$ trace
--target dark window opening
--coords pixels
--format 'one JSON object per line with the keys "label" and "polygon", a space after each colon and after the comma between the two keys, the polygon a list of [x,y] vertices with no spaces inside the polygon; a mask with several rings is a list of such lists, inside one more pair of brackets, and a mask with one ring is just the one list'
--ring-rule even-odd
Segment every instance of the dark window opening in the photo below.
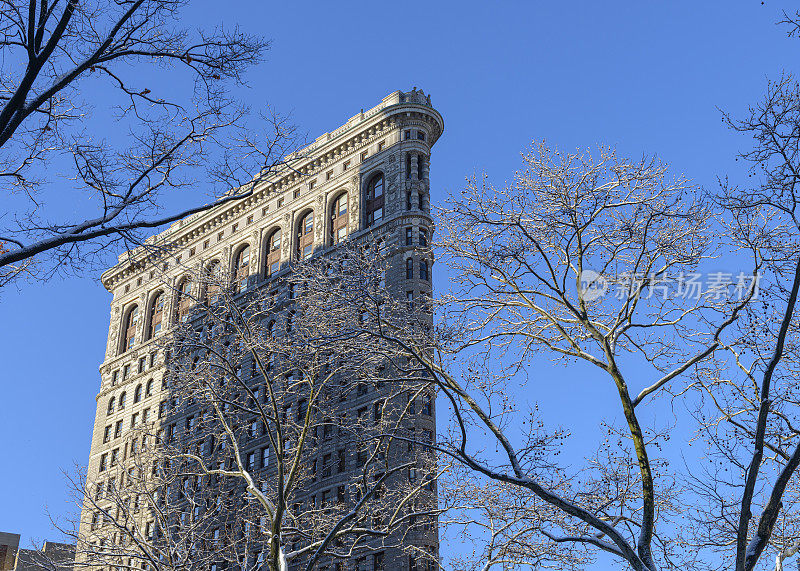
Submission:
{"label": "dark window opening", "polygon": [[347,235],[348,194],[344,193],[339,196],[333,203],[331,213],[330,244],[339,244]]}
{"label": "dark window opening", "polygon": [[384,210],[384,178],[382,174],[378,174],[371,179],[367,186],[365,198],[366,200],[366,223],[367,227],[372,226],[379,222],[383,218]]}
{"label": "dark window opening", "polygon": [[278,272],[280,268],[281,258],[280,248],[281,248],[281,229],[276,229],[269,236],[267,242],[266,276],[270,276]]}

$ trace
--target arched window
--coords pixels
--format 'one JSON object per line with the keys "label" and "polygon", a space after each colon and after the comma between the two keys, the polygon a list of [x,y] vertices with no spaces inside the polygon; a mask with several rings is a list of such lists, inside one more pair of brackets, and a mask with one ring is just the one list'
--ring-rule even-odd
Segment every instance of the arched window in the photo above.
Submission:
{"label": "arched window", "polygon": [[186,320],[193,305],[193,301],[191,295],[192,284],[190,279],[187,278],[182,281],[178,287],[178,292],[177,315],[179,321],[182,322]]}
{"label": "arched window", "polygon": [[121,410],[125,408],[126,402],[126,392],[123,391],[120,395],[118,403],[118,410]]}
{"label": "arched window", "polygon": [[366,223],[367,227],[372,226],[379,222],[383,218],[384,208],[384,178],[382,174],[377,174],[369,182],[366,189],[365,199],[366,205]]}
{"label": "arched window", "polygon": [[138,305],[133,305],[127,312],[123,323],[122,336],[123,334],[122,345],[122,352],[129,350],[133,345],[135,341],[136,330],[139,318]]}
{"label": "arched window", "polygon": [[276,229],[268,236],[267,243],[265,273],[267,277],[275,274],[280,270],[281,258],[281,228]]}
{"label": "arched window", "polygon": [[331,213],[330,244],[339,244],[347,235],[347,229],[348,197],[347,193],[341,193],[333,203]]}
{"label": "arched window", "polygon": [[115,397],[113,396],[109,399],[108,404],[107,415],[111,415],[114,412],[115,408]]}
{"label": "arched window", "polygon": [[145,396],[148,397],[152,396],[153,382],[152,378],[146,382]]}
{"label": "arched window", "polygon": [[244,245],[238,252],[234,258],[234,265],[233,270],[234,276],[234,282],[236,291],[243,291],[247,289],[247,285],[249,274],[250,249],[248,245]]}
{"label": "arched window", "polygon": [[220,292],[220,272],[219,270],[220,266],[219,262],[215,260],[209,264],[206,270],[206,278],[207,282],[206,289],[206,299],[211,302],[215,301]]}
{"label": "arched window", "polygon": [[140,384],[138,385],[137,385],[134,392],[133,403],[135,404],[141,401],[142,395],[142,385]]}
{"label": "arched window", "polygon": [[300,259],[308,259],[313,253],[313,241],[314,219],[314,214],[312,210],[303,216],[299,222],[298,229],[297,258]]}
{"label": "arched window", "polygon": [[419,266],[420,279],[422,280],[426,280],[426,282],[429,278],[428,268],[428,264],[426,260],[421,260]]}
{"label": "arched window", "polygon": [[153,299],[151,303],[148,326],[149,330],[148,334],[148,338],[152,338],[159,334],[162,328],[164,301],[165,297],[163,292],[158,292]]}
{"label": "arched window", "polygon": [[406,261],[406,279],[413,279],[413,259],[411,258],[407,258]]}

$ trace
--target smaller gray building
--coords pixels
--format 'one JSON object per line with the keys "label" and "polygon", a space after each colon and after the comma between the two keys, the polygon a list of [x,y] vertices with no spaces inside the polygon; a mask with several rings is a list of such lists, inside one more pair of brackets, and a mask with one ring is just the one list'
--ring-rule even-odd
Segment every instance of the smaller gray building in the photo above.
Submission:
{"label": "smaller gray building", "polygon": [[72,570],[74,566],[75,552],[75,545],[55,542],[46,541],[41,550],[31,549],[19,549],[20,534],[0,532],[0,571],[35,571],[47,570],[51,571]]}

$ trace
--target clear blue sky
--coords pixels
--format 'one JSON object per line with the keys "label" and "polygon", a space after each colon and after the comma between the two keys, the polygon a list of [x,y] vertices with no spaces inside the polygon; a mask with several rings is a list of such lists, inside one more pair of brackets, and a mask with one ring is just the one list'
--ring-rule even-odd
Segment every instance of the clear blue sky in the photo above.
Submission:
{"label": "clear blue sky", "polygon": [[[750,143],[724,128],[718,107],[738,114],[763,93],[767,77],[776,77],[782,69],[796,71],[800,44],[775,25],[782,9],[793,9],[791,2],[730,1],[484,2],[297,2],[276,4],[246,0],[223,2],[194,2],[187,13],[193,24],[235,23],[274,40],[267,61],[250,74],[251,89],[241,95],[257,106],[267,102],[280,111],[289,112],[311,138],[337,127],[362,108],[370,108],[391,91],[417,86],[428,92],[445,119],[445,133],[434,149],[431,167],[433,201],[461,187],[464,177],[484,169],[497,184],[509,179],[519,164],[518,153],[536,137],[567,149],[601,142],[616,145],[623,155],[657,154],[699,184],[710,186],[734,168],[733,155]],[[22,533],[25,538],[55,538],[44,509],[60,515],[70,508],[61,471],[87,460],[111,297],[98,282],[99,270],[84,276],[7,289],[0,297],[0,438],[0,530]],[[579,406],[591,411],[606,397],[584,382]],[[560,397],[555,393],[547,409],[558,411]],[[181,197],[188,205],[194,198],[189,192]]]}

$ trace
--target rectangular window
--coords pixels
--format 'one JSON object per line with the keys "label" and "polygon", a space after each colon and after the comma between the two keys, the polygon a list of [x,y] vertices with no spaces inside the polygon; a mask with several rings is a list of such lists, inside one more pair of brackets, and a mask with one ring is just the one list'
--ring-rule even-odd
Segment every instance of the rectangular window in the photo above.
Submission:
{"label": "rectangular window", "polygon": [[122,379],[123,381],[126,380],[129,375],[130,369],[130,365],[128,364],[123,367]]}
{"label": "rectangular window", "polygon": [[331,476],[332,468],[332,455],[330,453],[323,455],[322,478],[326,478]]}
{"label": "rectangular window", "polygon": [[142,357],[138,360],[137,373],[141,373],[144,372],[146,364],[146,357]]}
{"label": "rectangular window", "polygon": [[149,365],[151,368],[155,366],[156,361],[157,357],[157,351],[150,354],[150,363]]}
{"label": "rectangular window", "polygon": [[407,306],[409,310],[413,310],[414,308],[414,292],[412,291],[408,291],[406,292],[407,298]]}
{"label": "rectangular window", "polygon": [[279,198],[277,202],[277,208],[279,208],[283,206],[284,202],[284,198]]}
{"label": "rectangular window", "polygon": [[428,234],[426,229],[422,228],[421,228],[419,232],[419,240],[420,246],[425,247],[429,246],[428,245]]}
{"label": "rectangular window", "polygon": [[118,369],[112,372],[111,386],[115,386],[117,384],[119,375],[119,371]]}
{"label": "rectangular window", "polygon": [[347,160],[349,161],[345,161],[343,164],[342,170],[345,171],[350,167],[350,165],[351,161]]}
{"label": "rectangular window", "polygon": [[385,141],[382,141],[378,143],[378,147],[377,148],[378,152],[382,151],[385,147]]}
{"label": "rectangular window", "polygon": [[148,421],[150,410],[151,409],[147,408],[143,410],[142,415],[142,422],[146,424]]}
{"label": "rectangular window", "polygon": [[135,428],[137,426],[139,417],[139,413],[134,413],[131,418],[131,428]]}
{"label": "rectangular window", "polygon": [[265,469],[268,465],[269,461],[269,448],[264,446],[261,450],[261,467]]}
{"label": "rectangular window", "polygon": [[[299,197],[300,195],[300,190],[298,189],[293,192],[293,198],[295,199]],[[309,187],[310,189],[310,186]]]}
{"label": "rectangular window", "polygon": [[405,130],[404,133],[404,140],[410,140],[412,137],[412,131],[410,130]]}
{"label": "rectangular window", "polygon": [[111,433],[112,427],[111,425],[107,425],[104,430],[104,434],[103,441],[105,443],[109,442],[111,438]]}
{"label": "rectangular window", "polygon": [[408,226],[405,230],[405,246],[409,246],[413,245],[413,228]]}
{"label": "rectangular window", "polygon": [[330,170],[326,172],[326,180],[331,180],[333,176],[334,171],[332,170]]}
{"label": "rectangular window", "polygon": [[124,421],[120,420],[116,422],[114,433],[114,437],[117,438],[121,436],[122,432],[123,424],[123,422]]}
{"label": "rectangular window", "polygon": [[406,193],[406,210],[411,210],[412,208],[412,194],[409,190]]}
{"label": "rectangular window", "polygon": [[255,452],[252,452],[247,455],[247,466],[248,470],[254,470],[256,466],[255,461],[256,463],[256,456]]}
{"label": "rectangular window", "polygon": [[423,403],[421,411],[423,415],[432,416],[432,397],[429,395],[424,395],[423,398]]}
{"label": "rectangular window", "polygon": [[363,151],[360,156],[360,160],[363,162],[367,157],[368,156],[368,152],[367,151]]}
{"label": "rectangular window", "polygon": [[119,450],[118,448],[111,450],[110,465],[111,467],[116,466],[119,454]]}
{"label": "rectangular window", "polygon": [[346,449],[339,449],[337,452],[337,469],[338,473],[342,473],[346,471]]}
{"label": "rectangular window", "polygon": [[417,131],[417,139],[425,142],[426,136],[425,132],[421,131]]}

